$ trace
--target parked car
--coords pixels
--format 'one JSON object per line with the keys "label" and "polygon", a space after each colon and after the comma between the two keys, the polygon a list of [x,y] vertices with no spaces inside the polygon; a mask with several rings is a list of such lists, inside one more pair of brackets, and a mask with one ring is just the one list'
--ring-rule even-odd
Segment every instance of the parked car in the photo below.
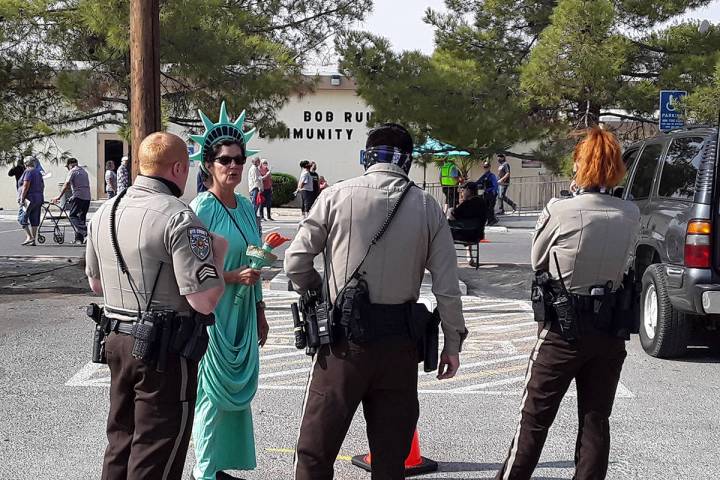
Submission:
{"label": "parked car", "polygon": [[716,162],[717,129],[700,127],[675,130],[626,147],[623,157],[628,168],[626,185],[613,193],[636,203],[641,213],[641,229],[632,261],[638,279],[643,279],[637,307],[640,324],[640,341],[645,351],[652,356],[663,358],[682,356],[685,352],[694,329],[714,330],[717,326],[720,312],[720,217],[718,211],[719,186],[717,177],[720,172]]}

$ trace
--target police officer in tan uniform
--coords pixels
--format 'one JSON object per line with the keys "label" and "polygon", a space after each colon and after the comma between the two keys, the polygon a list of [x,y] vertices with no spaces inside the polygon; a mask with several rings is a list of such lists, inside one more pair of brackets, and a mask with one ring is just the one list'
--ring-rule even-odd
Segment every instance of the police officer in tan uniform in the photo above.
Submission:
{"label": "police officer in tan uniform", "polygon": [[205,327],[212,319],[211,314],[224,289],[222,266],[227,243],[221,238],[212,237],[192,211],[179,198],[186,183],[189,167],[188,153],[183,139],[169,133],[155,133],[147,137],[139,147],[139,176],[134,184],[118,196],[102,205],[90,222],[86,253],[86,273],[93,291],[104,296],[103,326],[107,335],[104,345],[106,360],[111,372],[110,409],[107,426],[108,445],[105,454],[102,480],[161,480],[181,478],[193,420],[197,367],[207,341]]}
{"label": "police officer in tan uniform", "polygon": [[[322,192],[285,254],[285,271],[299,292],[323,288],[323,280],[313,266],[314,257],[326,250],[327,258],[325,271],[329,296],[337,311],[344,309],[337,295],[365,283],[370,304],[363,306],[359,320],[372,335],[361,338],[352,334],[354,323],[345,330],[335,328],[337,337],[332,345],[323,345],[314,356],[304,403],[294,468],[296,480],[328,480],[333,478],[333,465],[357,407],[362,403],[372,456],[372,479],[404,479],[404,460],[409,452],[419,413],[417,391],[418,351],[408,331],[416,320],[409,312],[418,299],[425,268],[432,273],[432,288],[437,300],[445,342],[439,364],[438,379],[453,378],[459,367],[459,353],[467,332],[463,318],[455,252],[449,227],[441,207],[429,194],[410,184],[408,173],[412,160],[413,141],[408,132],[400,125],[386,124],[371,131],[367,140],[365,175],[336,184]],[[384,234],[368,254],[368,248],[406,187],[406,195]]]}
{"label": "police officer in tan uniform", "polygon": [[513,480],[530,479],[559,406],[572,380],[576,380],[579,422],[575,454],[575,480],[600,480],[606,477],[610,445],[609,420],[623,363],[626,356],[625,340],[638,330],[631,313],[634,294],[632,274],[626,275],[628,263],[639,229],[639,210],[634,204],[612,196],[609,190],[622,180],[625,170],[618,141],[613,134],[595,126],[576,147],[574,155],[578,193],[573,198],[551,201],[538,220],[531,256],[536,278],[533,287],[533,308],[540,326],[538,340],[530,357],[521,409],[521,417],[506,460],[495,480]]}

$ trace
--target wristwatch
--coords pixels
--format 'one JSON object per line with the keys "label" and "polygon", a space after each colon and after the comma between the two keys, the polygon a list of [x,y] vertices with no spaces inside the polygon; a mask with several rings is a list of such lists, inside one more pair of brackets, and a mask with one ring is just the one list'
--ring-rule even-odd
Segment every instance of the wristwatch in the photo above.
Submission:
{"label": "wristwatch", "polygon": [[265,309],[266,307],[266,306],[265,302],[261,300],[261,301],[256,302],[256,309]]}

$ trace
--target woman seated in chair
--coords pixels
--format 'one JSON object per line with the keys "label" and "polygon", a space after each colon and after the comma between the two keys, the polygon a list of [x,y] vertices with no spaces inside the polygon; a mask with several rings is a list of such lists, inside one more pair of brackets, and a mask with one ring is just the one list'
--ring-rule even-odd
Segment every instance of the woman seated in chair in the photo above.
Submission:
{"label": "woman seated in chair", "polygon": [[[479,242],[484,239],[484,229],[487,218],[487,207],[484,199],[478,195],[478,185],[474,182],[468,182],[460,187],[460,202],[458,206],[448,211],[448,218],[453,238],[456,243],[463,243],[474,244]],[[475,266],[470,247],[468,245],[468,250],[470,258],[470,266]]]}

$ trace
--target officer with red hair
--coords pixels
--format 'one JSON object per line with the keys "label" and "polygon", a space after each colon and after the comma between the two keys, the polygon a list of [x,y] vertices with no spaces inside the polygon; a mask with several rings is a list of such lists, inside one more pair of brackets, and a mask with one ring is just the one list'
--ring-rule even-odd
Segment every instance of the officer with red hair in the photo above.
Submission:
{"label": "officer with red hair", "polygon": [[562,399],[574,378],[577,388],[579,426],[575,452],[575,480],[602,480],[607,474],[610,441],[609,419],[626,352],[625,343],[631,333],[637,333],[632,314],[633,280],[626,267],[638,234],[640,214],[636,204],[612,196],[611,191],[625,176],[625,167],[621,158],[621,147],[613,134],[595,126],[587,132],[574,151],[577,191],[574,197],[561,200],[554,199],[548,204],[537,222],[531,257],[535,276],[532,293],[533,307],[539,328],[538,339],[530,357],[521,404],[521,417],[505,461],[495,480],[527,480],[531,478]]}

